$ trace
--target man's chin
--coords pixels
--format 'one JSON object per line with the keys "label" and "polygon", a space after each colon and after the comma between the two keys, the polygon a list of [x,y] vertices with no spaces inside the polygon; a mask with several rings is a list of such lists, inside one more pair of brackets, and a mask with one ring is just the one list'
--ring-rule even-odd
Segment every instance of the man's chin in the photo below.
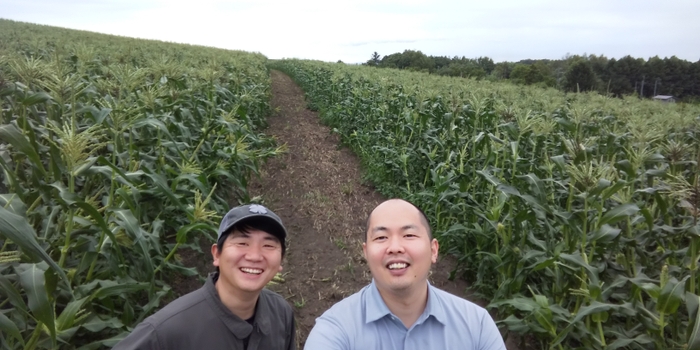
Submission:
{"label": "man's chin", "polygon": [[378,284],[380,287],[382,289],[395,294],[401,294],[405,293],[411,289],[411,285],[410,283],[390,282],[391,283],[382,284]]}

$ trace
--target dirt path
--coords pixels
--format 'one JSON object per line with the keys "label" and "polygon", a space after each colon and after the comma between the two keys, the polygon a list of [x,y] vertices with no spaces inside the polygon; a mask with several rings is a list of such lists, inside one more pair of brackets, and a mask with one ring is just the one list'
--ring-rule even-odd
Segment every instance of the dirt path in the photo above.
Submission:
{"label": "dirt path", "polygon": [[[260,196],[262,202],[280,216],[289,232],[289,244],[283,265],[285,282],[269,287],[285,297],[294,308],[297,324],[297,348],[301,349],[317,317],[335,303],[357,291],[370,282],[369,271],[363,258],[361,245],[366,217],[375,206],[385,199],[361,181],[360,161],[349,149],[338,147],[340,139],[321,123],[317,113],[306,109],[303,92],[289,77],[278,71],[272,71],[272,106],[275,112],[269,119],[269,128],[264,132],[276,138],[279,145],[287,144],[288,151],[283,155],[270,160],[263,167],[260,179],[255,180],[248,186],[251,197]],[[471,299],[465,293],[468,284],[461,280],[449,281],[448,276],[454,265],[451,259],[440,258],[431,275],[431,284],[454,294]],[[188,266],[196,265],[202,274],[210,271],[211,258],[201,259],[201,254],[183,254],[183,262]],[[190,280],[174,288],[177,294],[183,287],[193,290],[199,282]],[[517,349],[509,343],[507,349]],[[483,306],[483,302],[475,301]]]}
{"label": "dirt path", "polygon": [[269,128],[264,132],[277,138],[278,144],[287,144],[288,153],[269,161],[263,168],[260,180],[251,185],[249,189],[251,196],[261,196],[266,204],[280,216],[288,229],[290,240],[285,264],[285,283],[271,288],[285,296],[294,307],[296,312],[299,345],[303,344],[316,318],[333,304],[356,291],[369,282],[370,278],[361,254],[361,234],[367,213],[383,199],[370,188],[361,184],[361,176],[358,160],[348,149],[338,149],[338,137],[332,134],[328,128],[322,125],[316,113],[306,109],[302,91],[289,77],[277,71],[272,71],[272,106],[275,112],[269,119]]}
{"label": "dirt path", "polygon": [[[285,263],[285,283],[272,287],[287,298],[295,309],[298,326],[298,348],[302,349],[303,344],[317,317],[339,300],[357,291],[370,282],[369,271],[364,260],[361,247],[366,217],[373,208],[385,199],[362,182],[360,163],[356,156],[346,148],[339,148],[339,137],[331,133],[328,127],[321,123],[317,113],[306,109],[303,92],[289,77],[278,71],[272,71],[272,107],[276,111],[269,121],[270,126],[265,132],[275,137],[279,144],[286,144],[289,150],[286,154],[270,161],[263,168],[262,178],[250,187],[251,196],[260,195],[267,205],[281,216],[289,231],[290,243]],[[464,281],[449,281],[448,277],[453,265],[446,259],[439,259],[438,265],[434,266],[430,281],[435,285],[456,295],[464,296],[467,285]]]}

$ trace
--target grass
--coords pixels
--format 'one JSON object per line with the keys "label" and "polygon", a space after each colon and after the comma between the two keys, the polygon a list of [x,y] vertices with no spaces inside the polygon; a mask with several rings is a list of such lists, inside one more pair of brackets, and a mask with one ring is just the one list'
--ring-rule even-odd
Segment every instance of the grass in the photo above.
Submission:
{"label": "grass", "polygon": [[321,192],[321,190],[312,190],[312,191],[305,193],[303,197],[306,200],[312,201],[315,204],[322,206],[327,204],[331,202],[330,201],[329,197]]}
{"label": "grass", "polygon": [[335,238],[336,239],[332,239],[335,245],[341,250],[345,250],[346,248],[345,242],[341,239]]}
{"label": "grass", "polygon": [[354,193],[355,187],[354,189],[354,184],[351,182],[350,182],[343,184],[341,187],[341,191],[343,195],[348,196],[352,195]]}

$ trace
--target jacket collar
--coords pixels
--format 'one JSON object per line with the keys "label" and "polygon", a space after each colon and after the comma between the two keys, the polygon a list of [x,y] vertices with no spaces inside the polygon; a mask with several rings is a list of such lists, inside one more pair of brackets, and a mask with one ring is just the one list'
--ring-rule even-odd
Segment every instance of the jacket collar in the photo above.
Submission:
{"label": "jacket collar", "polygon": [[260,333],[266,335],[270,334],[270,329],[271,325],[270,316],[271,312],[267,296],[263,291],[259,294],[256,306],[253,325],[252,326],[247,322],[234,314],[222,303],[215,286],[216,281],[218,277],[217,273],[213,273],[208,276],[205,284],[202,288],[203,292],[207,294],[210,305],[212,309],[232,333],[239,339],[244,339],[249,336],[256,326]]}

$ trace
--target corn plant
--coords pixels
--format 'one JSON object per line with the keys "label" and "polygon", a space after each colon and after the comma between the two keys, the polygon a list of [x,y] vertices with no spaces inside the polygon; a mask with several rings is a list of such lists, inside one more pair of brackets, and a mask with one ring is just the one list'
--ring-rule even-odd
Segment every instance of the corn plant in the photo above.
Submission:
{"label": "corn plant", "polygon": [[385,69],[386,70],[285,59],[272,65],[293,77],[304,89],[310,107],[321,111],[321,117],[361,159],[367,177],[384,195],[409,199],[428,213],[444,253],[453,254],[460,263],[460,272],[501,316],[500,324],[508,332],[533,335],[544,349],[700,349],[698,301],[698,245],[700,196],[699,165],[700,110],[697,106],[656,104],[631,98],[614,99],[594,94],[566,94],[559,91]]}
{"label": "corn plant", "polygon": [[229,201],[248,201],[247,182],[264,160],[280,152],[271,139],[259,133],[269,111],[269,79],[263,55],[121,38],[0,20],[0,98],[3,102],[0,129],[0,167],[2,171],[0,209],[0,346],[7,349],[79,348],[90,349],[114,345],[139,322],[155,311],[171,292],[167,281],[177,274],[195,275],[198,271],[181,266],[176,253],[183,246],[199,249],[192,236],[203,235],[213,239],[219,216],[226,211]]}

